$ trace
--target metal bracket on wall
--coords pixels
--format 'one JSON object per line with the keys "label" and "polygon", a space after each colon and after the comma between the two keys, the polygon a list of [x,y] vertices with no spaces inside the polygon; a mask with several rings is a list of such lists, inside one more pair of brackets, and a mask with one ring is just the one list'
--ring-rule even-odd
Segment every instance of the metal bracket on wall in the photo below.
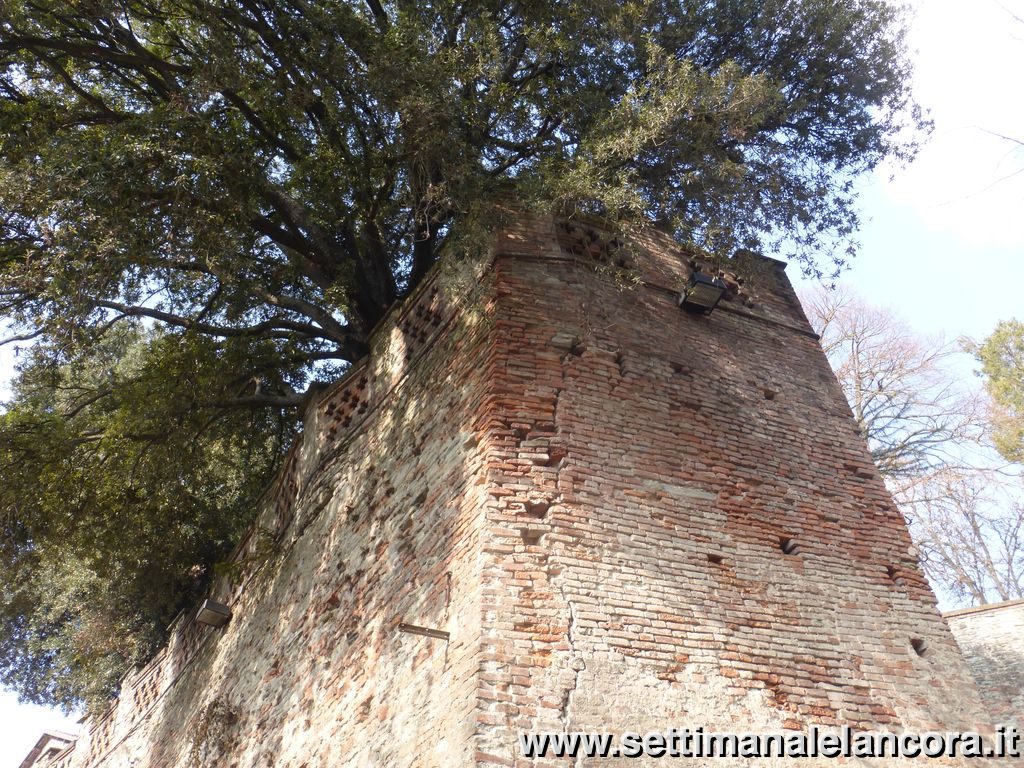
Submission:
{"label": "metal bracket on wall", "polygon": [[418,626],[406,623],[400,623],[398,626],[398,631],[410,634],[419,635],[447,641],[450,639],[450,633],[446,631]]}

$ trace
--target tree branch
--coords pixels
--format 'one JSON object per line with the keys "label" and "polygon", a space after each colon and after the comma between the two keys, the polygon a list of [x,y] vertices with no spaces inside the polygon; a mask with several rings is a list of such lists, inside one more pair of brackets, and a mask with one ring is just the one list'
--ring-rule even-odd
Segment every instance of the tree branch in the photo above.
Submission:
{"label": "tree branch", "polygon": [[222,408],[255,407],[295,408],[303,405],[306,399],[305,392],[287,395],[257,394],[241,396],[215,402],[214,405]]}
{"label": "tree branch", "polygon": [[91,303],[97,307],[115,310],[126,316],[151,318],[174,326],[197,331],[211,336],[228,337],[253,337],[264,336],[282,338],[293,338],[295,334],[334,341],[339,341],[328,335],[321,329],[311,324],[294,322],[283,318],[276,318],[246,327],[234,327],[214,325],[148,307],[130,305],[108,300],[96,299]]}
{"label": "tree branch", "polygon": [[389,29],[390,23],[387,14],[379,0],[367,0],[367,4],[371,11],[381,31],[385,32]]}

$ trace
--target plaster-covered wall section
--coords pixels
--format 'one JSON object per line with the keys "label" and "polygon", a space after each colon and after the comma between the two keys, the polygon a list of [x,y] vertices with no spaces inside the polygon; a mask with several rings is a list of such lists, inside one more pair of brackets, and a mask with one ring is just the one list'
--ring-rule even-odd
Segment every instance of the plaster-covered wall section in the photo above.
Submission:
{"label": "plaster-covered wall section", "polygon": [[952,632],[978,685],[984,703],[991,714],[993,722],[1024,727],[1024,600],[1016,600],[946,613],[946,617]]}

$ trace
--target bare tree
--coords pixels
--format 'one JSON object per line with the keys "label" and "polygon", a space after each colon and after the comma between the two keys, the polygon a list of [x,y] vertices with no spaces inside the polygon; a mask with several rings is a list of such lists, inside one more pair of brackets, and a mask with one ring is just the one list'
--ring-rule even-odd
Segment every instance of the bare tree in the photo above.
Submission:
{"label": "bare tree", "polygon": [[946,365],[959,348],[951,343],[917,337],[893,312],[869,305],[847,289],[819,289],[802,294],[804,308],[820,339],[879,469],[910,526],[922,556],[922,565],[934,588],[962,605],[1024,597],[1024,494],[1018,474],[985,453],[986,405],[981,393],[964,392]]}
{"label": "bare tree", "polygon": [[961,602],[979,604],[996,601],[1024,598],[1024,507],[1019,498],[1013,498],[1005,479],[995,477],[983,470],[971,471],[956,468],[939,470],[903,488],[897,499],[908,514],[912,532],[922,553],[922,564],[932,583],[948,592]]}
{"label": "bare tree", "polygon": [[943,366],[958,349],[955,345],[938,340],[919,339],[893,312],[869,305],[847,289],[818,289],[802,295],[803,305],[835,372],[881,474],[892,479],[918,476],[932,468],[947,465],[956,458],[951,448],[978,439],[980,419],[979,398],[961,390]]}

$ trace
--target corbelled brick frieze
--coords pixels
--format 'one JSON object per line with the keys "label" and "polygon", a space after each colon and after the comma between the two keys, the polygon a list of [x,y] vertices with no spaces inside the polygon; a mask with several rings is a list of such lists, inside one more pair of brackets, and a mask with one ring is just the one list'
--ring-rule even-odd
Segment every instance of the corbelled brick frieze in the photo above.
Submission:
{"label": "corbelled brick frieze", "polygon": [[[376,767],[571,766],[572,760],[524,758],[517,738],[522,731],[656,731],[685,726],[744,732],[847,725],[859,729],[966,730],[989,726],[977,690],[917,564],[917,555],[779,262],[746,254],[719,271],[657,233],[623,242],[591,222],[522,215],[501,230],[486,264],[457,274],[440,269],[377,327],[369,356],[307,408],[305,430],[211,598],[229,606],[233,617],[222,630],[195,623],[191,610],[178,619],[166,649],[123,683],[121,695],[62,759],[64,766],[119,768],[372,766]],[[720,275],[728,286],[726,299],[708,316],[686,313],[676,301],[693,268]],[[644,760],[579,758],[577,765],[643,765]]]}

